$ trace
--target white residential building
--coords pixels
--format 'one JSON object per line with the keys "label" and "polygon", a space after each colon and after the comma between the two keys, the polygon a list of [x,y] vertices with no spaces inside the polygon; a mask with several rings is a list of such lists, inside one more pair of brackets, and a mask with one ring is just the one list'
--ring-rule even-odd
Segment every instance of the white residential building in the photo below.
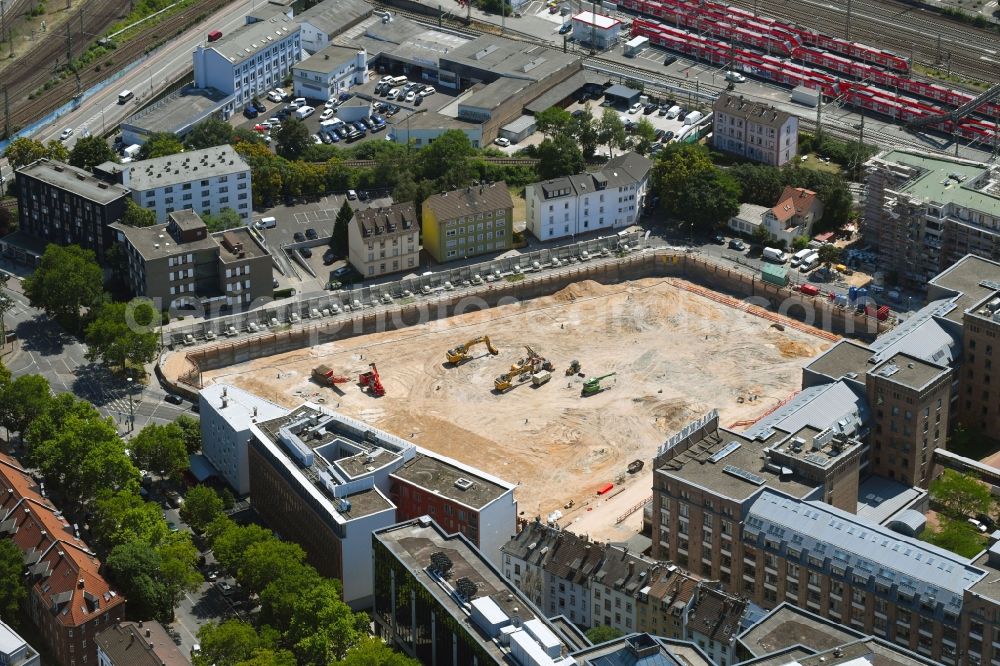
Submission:
{"label": "white residential building", "polygon": [[202,448],[204,455],[230,486],[241,496],[248,494],[250,490],[248,452],[248,442],[251,436],[250,428],[253,422],[279,418],[288,414],[288,410],[272,402],[233,386],[222,384],[213,384],[200,391],[199,405],[200,423],[203,443]]}
{"label": "white residential building", "polygon": [[7,666],[37,666],[41,663],[39,653],[33,648],[17,633],[5,623],[0,622],[0,664]]}
{"label": "white residential building", "polygon": [[156,212],[158,223],[166,222],[169,213],[190,208],[200,215],[207,213],[215,215],[227,207],[236,211],[245,222],[249,223],[252,212],[252,196],[250,167],[230,145],[224,145],[131,163],[121,167],[122,184],[131,189],[132,198],[138,205]]}
{"label": "white residential building", "polygon": [[329,46],[333,38],[372,15],[372,6],[362,0],[324,0],[294,17],[300,25],[302,47],[307,53],[316,54]]}
{"label": "white residential building", "polygon": [[217,41],[199,45],[193,55],[194,79],[196,88],[213,88],[233,96],[225,110],[229,112],[240,109],[255,97],[281,85],[286,76],[290,75],[293,65],[301,59],[300,28],[299,23],[280,13],[265,20],[240,26]]}
{"label": "white residential building", "polygon": [[747,158],[754,161],[775,166],[783,166],[797,155],[798,117],[764,104],[748,100],[741,96],[722,93],[713,105],[714,120],[712,141],[715,148]]}
{"label": "white residential building", "polygon": [[618,229],[627,227],[638,222],[647,188],[652,161],[636,153],[629,152],[610,160],[598,171],[560,178],[528,185],[525,189],[527,228],[536,238],[543,241],[606,229]]}
{"label": "white residential building", "polygon": [[365,49],[331,45],[303,61],[293,66],[293,87],[295,96],[315,100],[324,100],[345,91],[352,86],[365,83],[368,79],[367,56]]}

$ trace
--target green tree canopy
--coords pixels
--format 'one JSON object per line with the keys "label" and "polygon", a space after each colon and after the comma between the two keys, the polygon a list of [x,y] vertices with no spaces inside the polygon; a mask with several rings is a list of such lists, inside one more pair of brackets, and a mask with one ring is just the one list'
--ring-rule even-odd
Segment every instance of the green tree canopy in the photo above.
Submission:
{"label": "green tree canopy", "polygon": [[156,224],[156,211],[142,207],[130,198],[126,200],[126,211],[122,219],[123,224],[135,227],[147,227]]}
{"label": "green tree canopy", "polygon": [[348,240],[349,224],[353,218],[354,212],[350,206],[348,201],[345,199],[336,217],[330,241],[330,246],[338,257],[346,257],[348,254]]}
{"label": "green tree canopy", "polygon": [[256,542],[246,550],[236,576],[240,584],[252,594],[260,594],[269,584],[285,575],[289,570],[300,568],[305,561],[305,552],[298,544],[274,540]]}
{"label": "green tree canopy", "polygon": [[818,248],[818,257],[820,262],[827,267],[839,262],[841,253],[841,249],[831,243],[827,243]]}
{"label": "green tree canopy", "polygon": [[170,132],[158,132],[150,135],[142,145],[137,156],[139,160],[144,160],[176,154],[183,152],[184,147],[174,134]]}
{"label": "green tree canopy", "polygon": [[101,490],[93,504],[93,517],[90,522],[92,533],[98,542],[109,550],[125,544],[142,543],[154,548],[164,543],[170,534],[158,504],[146,502],[137,494],[131,491],[112,492],[107,490]]}
{"label": "green tree canopy", "polygon": [[950,519],[941,517],[941,526],[937,530],[927,529],[921,534],[921,539],[964,557],[970,558],[981,552],[986,544],[986,539],[969,523],[963,519]]}
{"label": "green tree canopy", "polygon": [[23,281],[24,292],[33,307],[42,309],[69,331],[80,332],[81,308],[91,306],[102,293],[103,273],[92,250],[85,250],[76,245],[63,246],[51,243],[47,247],[35,272]]}
{"label": "green tree canopy", "polygon": [[476,175],[472,163],[472,159],[476,152],[466,134],[460,130],[447,130],[427,146],[421,149],[419,156],[424,178],[435,182],[439,190],[449,190],[469,185]]}
{"label": "green tree canopy", "polygon": [[201,653],[194,658],[194,666],[232,666],[252,659],[261,645],[261,639],[252,625],[236,620],[228,620],[221,623],[210,623],[202,626],[198,633]]}
{"label": "green tree canopy", "polygon": [[77,140],[69,155],[69,163],[73,166],[88,170],[107,161],[118,162],[118,157],[115,152],[102,137],[95,135],[90,135]]}
{"label": "green tree canopy", "polygon": [[142,469],[152,471],[162,476],[177,477],[188,467],[188,457],[183,432],[180,427],[172,423],[164,425],[149,423],[131,441],[130,446],[132,459],[135,465]]}
{"label": "green tree canopy", "polygon": [[244,554],[253,544],[265,541],[276,540],[270,531],[257,525],[239,525],[225,518],[215,520],[207,529],[216,559],[227,571],[237,573]]}
{"label": "green tree canopy", "polygon": [[216,117],[210,117],[194,126],[185,139],[184,144],[187,149],[195,150],[228,144],[232,143],[234,130],[228,122]]}
{"label": "green tree canopy", "polygon": [[185,501],[180,510],[181,517],[191,528],[200,533],[206,529],[211,522],[223,515],[224,503],[220,496],[213,488],[203,485],[198,485],[188,491],[185,497]]}
{"label": "green tree canopy", "polygon": [[537,129],[547,137],[552,138],[558,135],[572,131],[573,117],[569,112],[562,108],[554,106],[534,115],[534,117]]}
{"label": "green tree canopy", "polygon": [[212,233],[227,230],[245,225],[238,212],[231,208],[222,208],[218,214],[202,213],[201,216],[209,232]]}
{"label": "green tree canopy", "polygon": [[173,423],[182,430],[186,449],[188,454],[192,454],[198,452],[202,446],[202,440],[200,422],[196,419],[186,414],[181,414]]}
{"label": "green tree canopy", "polygon": [[0,614],[8,624],[16,627],[20,624],[21,610],[22,604],[27,600],[27,588],[25,584],[24,561],[24,555],[11,539],[0,540]]}
{"label": "green tree canopy", "polygon": [[723,222],[738,211],[740,196],[740,185],[731,177],[713,165],[706,149],[701,145],[671,143],[654,163],[652,179],[654,190],[664,204],[669,214],[678,219],[688,221],[700,229],[708,230]]}
{"label": "green tree canopy", "polygon": [[23,375],[11,380],[8,372],[8,382],[0,386],[0,417],[3,426],[10,432],[24,435],[29,426],[39,413],[43,412],[52,399],[52,394],[48,383],[41,375]]}
{"label": "green tree canopy", "polygon": [[173,608],[169,607],[170,596],[163,581],[159,580],[160,558],[155,548],[143,542],[127,542],[113,548],[105,560],[105,565],[112,580],[128,600],[130,613],[137,617],[151,617],[167,621],[171,619]]}
{"label": "green tree canopy", "polygon": [[646,117],[642,117],[638,122],[635,132],[634,138],[635,142],[635,150],[642,154],[648,153],[653,144],[656,140],[656,129],[650,120]]}
{"label": "green tree canopy", "polygon": [[623,635],[621,631],[616,628],[604,625],[599,625],[593,627],[585,632],[588,639],[595,645],[596,645],[619,638]]}
{"label": "green tree canopy", "polygon": [[583,112],[574,117],[573,135],[576,137],[583,155],[586,160],[593,159],[599,142],[598,122],[594,117],[589,103],[584,107]]}
{"label": "green tree canopy", "polygon": [[129,365],[140,367],[154,359],[158,348],[158,339],[154,326],[160,317],[147,300],[137,299],[130,303],[106,301],[97,307],[92,319],[85,327],[85,340],[88,346],[87,358],[92,361],[98,360],[122,372],[126,371]]}
{"label": "green tree canopy", "polygon": [[366,636],[361,638],[357,644],[351,648],[345,657],[338,664],[342,666],[420,666],[421,662],[393,650],[382,640],[373,636]]}
{"label": "green tree canopy", "polygon": [[305,124],[296,118],[289,118],[281,127],[276,134],[277,154],[282,157],[291,160],[298,159],[308,146],[312,145],[312,140]]}
{"label": "green tree canopy", "polygon": [[171,614],[173,620],[173,609],[179,604],[185,593],[197,590],[204,580],[197,568],[199,552],[192,542],[188,532],[172,534],[168,541],[160,546],[157,550],[160,560],[160,568],[158,578],[163,584],[170,604]]}
{"label": "green tree canopy", "polygon": [[549,179],[581,173],[585,168],[582,152],[574,139],[566,134],[558,134],[553,138],[545,138],[537,147],[536,154],[539,160],[537,167],[538,174],[541,179]]}
{"label": "green tree canopy", "polygon": [[363,613],[354,613],[342,599],[340,586],[329,579],[323,579],[321,583],[305,591],[298,599],[294,608],[292,622],[286,633],[286,640],[291,644],[300,664],[315,666],[323,666],[344,658],[349,650],[368,632],[369,618]]}
{"label": "green tree canopy", "polygon": [[617,111],[610,107],[605,109],[597,125],[597,139],[599,144],[608,146],[609,152],[613,154],[613,149],[618,149],[623,150],[627,144],[627,137],[623,123]]}
{"label": "green tree canopy", "polygon": [[930,484],[929,491],[932,499],[941,504],[945,511],[951,516],[957,518],[965,517],[988,513],[991,505],[991,495],[988,487],[975,478],[946,468],[942,475],[936,479]]}
{"label": "green tree canopy", "polygon": [[4,157],[6,157],[12,168],[17,169],[43,158],[50,158],[50,151],[42,142],[25,137],[18,137],[11,142],[4,152]]}
{"label": "green tree canopy", "polygon": [[57,139],[51,139],[45,144],[49,159],[63,162],[67,162],[69,158],[69,151],[63,142],[62,142]]}

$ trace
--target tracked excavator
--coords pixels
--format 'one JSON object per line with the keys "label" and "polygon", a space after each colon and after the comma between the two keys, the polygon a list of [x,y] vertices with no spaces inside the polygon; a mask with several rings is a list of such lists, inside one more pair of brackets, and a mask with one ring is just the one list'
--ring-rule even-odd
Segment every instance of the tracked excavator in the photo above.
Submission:
{"label": "tracked excavator", "polygon": [[514,386],[515,382],[522,383],[531,378],[537,386],[543,384],[550,378],[549,374],[554,368],[553,364],[533,350],[530,346],[524,346],[528,354],[525,358],[520,359],[516,364],[512,365],[508,372],[495,377],[495,388],[497,392],[503,393],[509,390]]}
{"label": "tracked excavator", "polygon": [[472,358],[468,351],[477,344],[483,343],[491,355],[497,355],[499,352],[492,344],[489,337],[484,335],[468,341],[446,352],[448,362],[456,366],[467,360]]}

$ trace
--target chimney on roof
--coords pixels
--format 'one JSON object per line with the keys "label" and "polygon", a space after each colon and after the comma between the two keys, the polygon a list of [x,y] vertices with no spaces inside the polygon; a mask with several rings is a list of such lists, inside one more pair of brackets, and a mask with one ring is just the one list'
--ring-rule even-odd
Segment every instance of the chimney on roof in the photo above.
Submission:
{"label": "chimney on roof", "polygon": [[634,574],[635,562],[631,561],[628,564],[628,568],[629,576],[635,575]]}
{"label": "chimney on roof", "polygon": [[79,578],[81,579],[78,579],[77,584],[78,589],[84,589],[85,585],[85,581],[83,578]]}
{"label": "chimney on roof", "polygon": [[145,635],[147,638],[151,637],[151,631],[147,628],[145,631]]}

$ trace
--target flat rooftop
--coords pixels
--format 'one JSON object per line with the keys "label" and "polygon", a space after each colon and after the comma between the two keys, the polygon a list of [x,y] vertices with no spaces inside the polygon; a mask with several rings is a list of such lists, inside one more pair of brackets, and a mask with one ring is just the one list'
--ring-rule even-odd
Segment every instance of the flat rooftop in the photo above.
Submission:
{"label": "flat rooftop", "polygon": [[17,174],[23,174],[55,187],[65,190],[101,205],[106,205],[130,194],[130,190],[122,185],[110,184],[94,176],[88,171],[74,167],[64,163],[42,159],[17,170]]}
{"label": "flat rooftop", "polygon": [[[239,431],[247,430],[252,419],[265,420],[277,419],[288,414],[287,409],[259,396],[232,385],[221,383],[208,385],[199,392],[200,397],[216,408],[219,414],[234,430]],[[221,408],[223,398],[227,400],[225,409]]]}
{"label": "flat rooftop", "polygon": [[201,88],[188,87],[167,96],[126,119],[122,124],[148,134],[159,132],[182,134],[195,124],[206,118],[224,106],[231,96],[214,88]]}
{"label": "flat rooftop", "polygon": [[275,43],[299,31],[300,26],[298,21],[288,18],[285,14],[277,13],[264,20],[239,26],[226,34],[220,39],[207,45],[205,50],[214,50],[232,63],[241,62],[270,47]]}
{"label": "flat rooftop", "polygon": [[961,322],[964,311],[988,296],[996,292],[995,288],[983,285],[983,281],[1000,281],[1000,263],[971,254],[964,257],[947,269],[929,281],[929,285],[942,288],[951,292],[962,294],[955,302],[957,307],[953,312],[949,313],[948,318],[954,321]]}
{"label": "flat rooftop", "polygon": [[973,593],[993,600],[1000,601],[1000,567],[989,563],[989,552],[987,551],[980,554],[972,563],[972,565],[986,572],[986,575],[968,589]]}
{"label": "flat rooftop", "polygon": [[358,21],[372,14],[372,6],[361,0],[336,0],[332,2],[320,2],[294,17],[296,21],[301,24],[306,22],[329,37],[337,35]]}
{"label": "flat rooftop", "polygon": [[219,248],[217,241],[210,235],[200,239],[179,243],[167,232],[168,223],[162,223],[147,227],[134,227],[118,223],[110,226],[122,233],[130,244],[134,246],[141,256],[147,261],[170,257],[183,253],[205,250],[213,250]]}
{"label": "flat rooftop", "polygon": [[249,166],[231,145],[223,145],[131,163],[123,172],[125,184],[134,190],[142,191],[180,183],[249,171]]}
{"label": "flat rooftop", "polygon": [[596,666],[688,666],[712,666],[713,662],[709,660],[705,654],[695,649],[693,644],[679,641],[671,641],[644,633],[634,633],[572,654],[578,663]]}
{"label": "flat rooftop", "polygon": [[301,70],[329,74],[340,69],[345,62],[353,60],[361,48],[344,46],[333,44],[311,56],[293,65],[293,70]]}
{"label": "flat rooftop", "polygon": [[858,503],[856,513],[860,518],[866,519],[878,524],[884,524],[901,511],[907,508],[915,501],[924,495],[925,491],[907,485],[895,480],[879,476],[871,475],[859,485],[858,494]]}
{"label": "flat rooftop", "polygon": [[573,21],[577,21],[587,25],[593,25],[600,29],[609,29],[621,23],[620,21],[611,17],[594,13],[590,11],[584,11],[573,16]]}
{"label": "flat rooftop", "polygon": [[921,170],[916,176],[902,186],[899,190],[925,201],[941,204],[951,203],[975,211],[979,211],[996,216],[1000,216],[1000,198],[971,186],[971,183],[985,175],[988,170],[985,165],[954,159],[941,158],[899,150],[894,150],[884,157],[885,161],[916,167]]}
{"label": "flat rooftop", "polygon": [[879,364],[871,373],[915,390],[923,388],[951,372],[950,368],[940,366],[906,354],[898,353]]}
{"label": "flat rooftop", "polygon": [[[453,464],[439,458],[420,453],[394,472],[393,476],[426,489],[438,495],[463,504],[477,510],[481,509],[504,495],[512,491],[512,487],[498,482],[459,464]],[[471,482],[471,486],[463,488],[456,484],[461,479]]]}
{"label": "flat rooftop", "polygon": [[797,663],[801,666],[926,666],[938,664],[931,660],[893,645],[880,639],[869,637],[846,645],[838,646],[836,654],[831,650],[802,658]]}
{"label": "flat rooftop", "polygon": [[843,339],[809,363],[806,368],[811,371],[827,376],[835,380],[839,380],[852,373],[856,374],[858,381],[864,382],[864,376],[869,368],[868,361],[874,353],[866,347],[858,343]]}
{"label": "flat rooftop", "polygon": [[491,72],[499,78],[507,76],[537,81],[543,79],[567,66],[581,61],[577,54],[563,53],[557,49],[540,45],[526,45],[521,42],[491,35],[483,35],[450,50],[447,54],[442,56],[440,65],[442,69],[450,69],[447,63],[452,63],[475,70],[483,70]]}
{"label": "flat rooftop", "polygon": [[[237,227],[225,231],[217,232],[210,236],[218,242],[220,249],[220,258],[223,262],[236,261],[270,256],[269,252],[259,243],[246,227]],[[230,251],[224,242],[225,238],[242,246],[242,257]]]}
{"label": "flat rooftop", "polygon": [[738,639],[755,658],[796,646],[803,646],[817,652],[829,650],[863,637],[863,633],[854,630],[844,625],[827,620],[817,615],[787,603],[783,603],[772,611],[761,621],[743,632]]}

